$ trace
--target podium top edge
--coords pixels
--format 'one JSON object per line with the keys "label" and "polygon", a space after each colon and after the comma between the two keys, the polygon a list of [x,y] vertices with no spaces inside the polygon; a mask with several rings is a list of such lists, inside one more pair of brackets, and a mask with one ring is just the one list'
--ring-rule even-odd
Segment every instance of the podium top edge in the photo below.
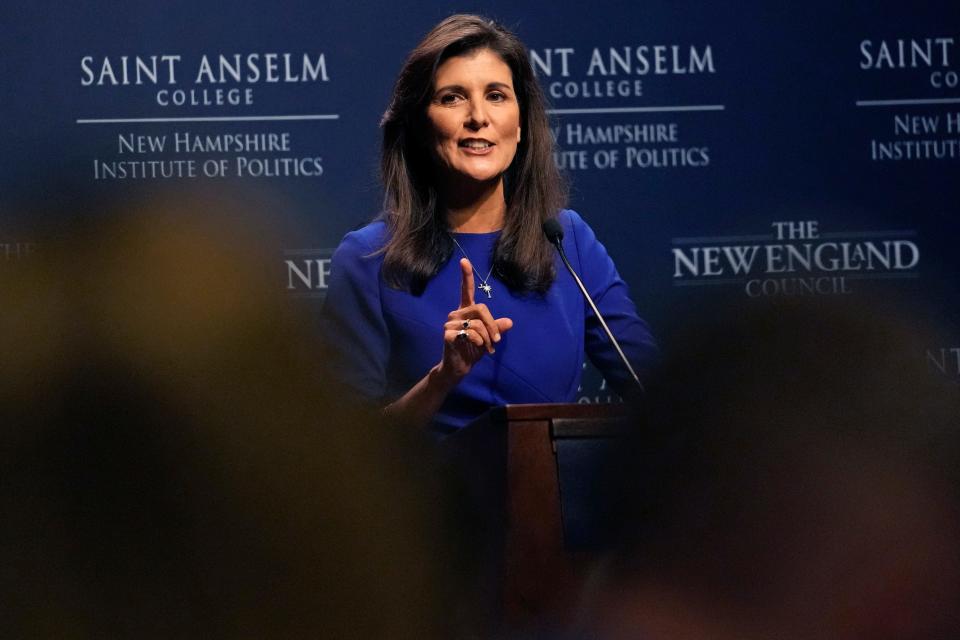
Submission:
{"label": "podium top edge", "polygon": [[622,403],[598,404],[562,403],[544,403],[542,404],[520,404],[504,405],[492,408],[489,412],[490,417],[497,421],[523,421],[565,419],[578,419],[582,420],[593,419],[625,418],[631,415],[631,410],[629,405]]}

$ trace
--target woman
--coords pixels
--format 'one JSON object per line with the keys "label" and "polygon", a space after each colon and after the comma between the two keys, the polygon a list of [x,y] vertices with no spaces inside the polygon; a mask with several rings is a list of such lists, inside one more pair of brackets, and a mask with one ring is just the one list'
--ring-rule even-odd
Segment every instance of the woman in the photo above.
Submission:
{"label": "woman", "polygon": [[367,397],[389,402],[386,411],[443,432],[456,430],[495,404],[574,401],[586,352],[614,385],[627,381],[618,359],[569,275],[557,269],[557,256],[540,229],[544,219],[558,217],[565,231],[565,249],[636,369],[646,369],[657,351],[647,326],[639,319],[608,254],[576,212],[560,211],[565,196],[553,156],[553,141],[543,99],[523,44],[505,28],[477,16],[453,15],[437,25],[411,53],[399,76],[383,122],[382,176],[385,183],[385,213],[374,223],[347,235],[334,255],[325,311],[334,348],[341,356],[344,379]]}

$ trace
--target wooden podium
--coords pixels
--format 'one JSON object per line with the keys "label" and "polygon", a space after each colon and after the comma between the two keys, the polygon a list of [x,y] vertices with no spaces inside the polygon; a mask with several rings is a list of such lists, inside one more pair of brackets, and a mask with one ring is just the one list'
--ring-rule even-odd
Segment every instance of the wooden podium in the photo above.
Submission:
{"label": "wooden podium", "polygon": [[[445,442],[453,461],[461,471],[481,517],[491,535],[491,546],[486,552],[490,562],[489,591],[499,624],[514,630],[530,630],[547,623],[551,626],[563,625],[574,615],[588,567],[595,554],[588,550],[577,550],[565,533],[563,501],[562,462],[558,452],[572,445],[578,447],[595,443],[611,443],[629,427],[628,410],[624,404],[537,404],[533,405],[508,405],[492,409]],[[577,476],[590,475],[595,470],[581,464],[574,471]]]}

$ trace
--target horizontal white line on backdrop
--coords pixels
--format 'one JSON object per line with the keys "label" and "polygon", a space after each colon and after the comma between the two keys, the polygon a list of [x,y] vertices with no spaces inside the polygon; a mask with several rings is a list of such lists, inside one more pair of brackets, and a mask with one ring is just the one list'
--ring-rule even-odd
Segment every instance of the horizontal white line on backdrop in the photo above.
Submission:
{"label": "horizontal white line on backdrop", "polygon": [[878,100],[860,100],[856,101],[856,106],[861,107],[892,106],[917,105],[954,104],[960,104],[960,98],[933,98],[929,99],[900,99]]}
{"label": "horizontal white line on backdrop", "polygon": [[548,114],[586,114],[647,113],[664,112],[721,111],[725,109],[725,105],[682,105],[678,106],[623,107],[575,108],[566,109],[562,108],[558,109],[547,109]]}
{"label": "horizontal white line on backdrop", "polygon": [[269,121],[297,121],[336,120],[340,118],[339,114],[313,114],[311,115],[285,115],[263,116],[221,116],[199,117],[167,117],[145,118],[101,118],[77,119],[76,124],[128,124],[139,123],[210,122],[246,122]]}

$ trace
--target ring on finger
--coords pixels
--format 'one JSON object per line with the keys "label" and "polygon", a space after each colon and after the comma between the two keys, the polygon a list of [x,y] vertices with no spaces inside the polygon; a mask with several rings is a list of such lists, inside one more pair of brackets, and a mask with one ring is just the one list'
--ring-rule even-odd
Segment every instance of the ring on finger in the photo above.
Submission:
{"label": "ring on finger", "polygon": [[462,329],[457,333],[456,338],[459,339],[463,339],[467,337],[467,334],[466,329]]}
{"label": "ring on finger", "polygon": [[464,320],[462,324],[462,329],[465,330],[469,328],[470,326],[470,320]]}

